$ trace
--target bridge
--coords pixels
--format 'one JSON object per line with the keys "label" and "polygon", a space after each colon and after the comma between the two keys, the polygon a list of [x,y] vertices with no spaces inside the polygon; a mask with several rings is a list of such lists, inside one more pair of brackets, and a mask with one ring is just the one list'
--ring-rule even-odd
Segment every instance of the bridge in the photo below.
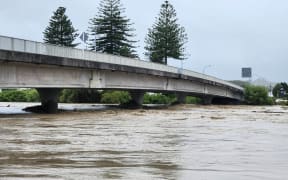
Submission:
{"label": "bridge", "polygon": [[186,96],[190,95],[202,98],[204,103],[209,104],[213,101],[235,101],[239,101],[243,100],[243,88],[223,80],[214,77],[199,73],[160,64],[124,57],[94,52],[73,48],[63,47],[26,40],[2,36],[0,36],[0,88],[36,88],[40,96],[42,109],[49,113],[53,113],[57,112],[58,104],[58,96],[61,89],[66,88],[89,88],[103,90],[107,89],[124,90],[129,91],[132,98],[131,102],[137,105],[141,105],[143,100],[143,96],[145,92],[160,92],[175,93],[179,103],[184,102]]}

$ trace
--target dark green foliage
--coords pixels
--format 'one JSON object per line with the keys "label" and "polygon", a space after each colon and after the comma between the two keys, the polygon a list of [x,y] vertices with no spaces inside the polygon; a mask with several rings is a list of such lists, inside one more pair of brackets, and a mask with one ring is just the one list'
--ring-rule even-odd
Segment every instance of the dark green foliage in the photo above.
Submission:
{"label": "dark green foliage", "polygon": [[136,42],[130,39],[135,36],[132,32],[135,30],[129,26],[131,26],[130,20],[123,15],[125,10],[122,6],[119,0],[101,0],[98,15],[91,20],[89,29],[91,38],[90,41],[90,49],[95,51],[100,52],[111,54],[124,56],[133,58],[138,57],[135,53],[135,46],[131,45]]}
{"label": "dark green foliage", "polygon": [[279,83],[277,83],[273,88],[272,93],[274,97],[278,98],[279,96],[280,87],[281,89],[282,85]]}
{"label": "dark green foliage", "polygon": [[165,95],[160,93],[152,93],[154,94],[145,93],[144,98],[144,102],[142,103],[147,104],[170,104],[176,101],[176,99],[175,95],[167,95],[169,94]]}
{"label": "dark green foliage", "polygon": [[[128,91],[104,91],[100,93],[98,90],[88,89],[64,89],[61,93],[59,98],[59,102],[64,103],[97,103],[102,102],[100,103],[115,104],[123,104],[128,102],[132,99]],[[12,89],[10,90],[3,90],[0,94],[0,102],[40,102],[40,98],[38,93],[36,89],[18,90]],[[173,104],[176,100],[176,96],[173,94],[165,94],[157,93],[153,94],[145,93],[144,98],[144,104]],[[188,96],[186,99],[186,103],[191,104],[199,104],[201,101],[201,99],[193,97]]]}
{"label": "dark green foliage", "polygon": [[244,94],[246,103],[250,105],[272,105],[273,103],[273,99],[269,97],[268,96],[268,91],[265,87],[261,86],[258,86],[250,85],[245,87],[245,90]]}
{"label": "dark green foliage", "polygon": [[100,102],[101,97],[100,93],[96,90],[90,89],[64,89],[61,93],[59,100],[60,102],[67,103],[96,103]]}
{"label": "dark green foliage", "polygon": [[202,100],[201,99],[197,97],[187,96],[186,99],[186,104],[202,104]]}
{"label": "dark green foliage", "polygon": [[[283,82],[281,83],[277,83],[274,87],[272,91],[274,97],[279,98],[287,98],[288,96],[288,87],[287,83]],[[284,92],[281,92],[282,91]]]}
{"label": "dark green foliage", "polygon": [[146,54],[152,62],[162,63],[163,64],[167,64],[167,58],[170,57],[176,59],[183,60],[185,57],[184,53],[185,49],[184,50],[184,45],[187,41],[187,35],[184,28],[177,24],[176,12],[172,5],[167,1],[162,4],[159,16],[156,21],[152,28],[148,30],[148,33],[145,40],[146,45],[145,48],[147,50]]}
{"label": "dark green foliage", "polygon": [[125,91],[104,91],[101,95],[101,103],[114,104],[124,104],[130,101],[131,100],[131,96],[130,96],[129,92]]}
{"label": "dark green foliage", "polygon": [[[155,93],[149,94],[151,93],[145,93],[144,98],[144,104],[172,104],[176,102],[177,100],[176,96],[173,94],[167,94]],[[201,104],[202,100],[200,98],[189,96],[187,96],[186,99],[186,103],[189,104]]]}
{"label": "dark green foliage", "polygon": [[38,93],[35,89],[30,89],[26,90],[3,90],[0,94],[0,102],[39,102],[40,100]]}
{"label": "dark green foliage", "polygon": [[23,92],[25,93],[26,101],[27,102],[40,102],[40,97],[36,89],[30,89],[28,90],[24,90]]}
{"label": "dark green foliage", "polygon": [[77,46],[79,44],[73,44],[73,42],[76,38],[79,35],[75,32],[77,32],[72,25],[72,23],[65,14],[66,8],[62,7],[59,7],[53,15],[50,20],[49,25],[45,30],[43,34],[44,34],[44,42],[46,43],[64,46],[73,47]]}

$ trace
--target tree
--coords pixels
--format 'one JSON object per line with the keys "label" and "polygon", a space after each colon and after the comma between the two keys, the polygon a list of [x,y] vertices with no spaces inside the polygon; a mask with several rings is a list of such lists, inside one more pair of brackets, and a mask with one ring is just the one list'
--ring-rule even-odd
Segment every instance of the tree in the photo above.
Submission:
{"label": "tree", "polygon": [[288,95],[287,96],[288,91],[288,87],[287,83],[283,82],[279,83],[277,83],[274,87],[272,91],[272,93],[274,97],[279,98],[287,97]]}
{"label": "tree", "polygon": [[90,49],[99,52],[107,53],[111,54],[124,56],[133,58],[138,57],[135,53],[135,45],[131,45],[136,42],[130,39],[135,36],[132,32],[135,31],[131,26],[130,20],[123,15],[125,10],[119,0],[103,0],[100,2],[100,6],[98,10],[98,14],[94,18],[90,20],[90,25],[89,29],[90,33],[90,37],[94,37],[90,41]]}
{"label": "tree", "polygon": [[73,47],[77,46],[79,44],[73,44],[73,42],[76,38],[78,36],[77,31],[72,25],[72,23],[65,14],[66,8],[62,7],[59,7],[54,13],[50,20],[49,24],[43,33],[44,35],[44,42],[46,43],[64,46]]}
{"label": "tree", "polygon": [[259,86],[249,85],[245,87],[244,94],[245,100],[247,104],[252,105],[272,105],[273,103],[273,102],[272,98],[268,97],[268,91],[265,87],[261,86]]}
{"label": "tree", "polygon": [[148,29],[148,33],[145,39],[146,47],[145,45],[146,54],[152,62],[162,63],[163,64],[167,64],[167,58],[170,57],[176,59],[183,60],[185,57],[184,52],[185,50],[184,45],[187,41],[187,35],[184,28],[177,24],[176,12],[172,5],[166,0],[161,6],[160,13],[158,18],[152,27],[152,28]]}

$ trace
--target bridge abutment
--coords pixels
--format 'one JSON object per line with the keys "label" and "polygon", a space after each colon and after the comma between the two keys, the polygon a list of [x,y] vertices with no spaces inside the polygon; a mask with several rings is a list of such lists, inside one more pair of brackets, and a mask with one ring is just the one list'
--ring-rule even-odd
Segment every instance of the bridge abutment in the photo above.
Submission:
{"label": "bridge abutment", "polygon": [[37,88],[37,90],[40,96],[41,102],[41,110],[45,113],[51,114],[59,112],[58,111],[58,99],[61,89],[55,88]]}

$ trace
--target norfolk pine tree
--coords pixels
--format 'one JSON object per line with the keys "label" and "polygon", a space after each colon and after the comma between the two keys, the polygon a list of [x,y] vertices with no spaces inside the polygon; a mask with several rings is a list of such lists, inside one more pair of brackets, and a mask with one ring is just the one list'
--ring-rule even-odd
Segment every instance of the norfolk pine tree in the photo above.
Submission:
{"label": "norfolk pine tree", "polygon": [[136,35],[130,32],[136,31],[131,27],[130,19],[126,18],[123,14],[125,10],[119,0],[102,0],[98,9],[99,13],[95,17],[90,20],[90,25],[89,29],[90,33],[90,37],[92,37],[90,40],[90,49],[94,51],[118,55],[135,58],[138,57],[135,53],[134,47],[133,43],[137,42],[130,39]]}
{"label": "norfolk pine tree", "polygon": [[184,28],[177,24],[176,12],[172,5],[166,0],[161,6],[159,17],[157,18],[156,22],[151,29],[148,29],[148,33],[145,39],[146,44],[145,48],[147,52],[145,53],[153,63],[154,62],[165,64],[167,64],[168,57],[181,60],[185,58],[184,50],[184,45],[187,41],[187,35]]}
{"label": "norfolk pine tree", "polygon": [[[65,14],[66,8],[62,7],[59,7],[53,15],[50,20],[49,25],[45,30],[44,33],[44,42],[46,43],[64,46],[70,47],[74,47],[78,45],[79,44],[73,44],[73,42],[77,37],[78,36],[77,31],[72,25],[72,23]],[[99,96],[98,90],[78,89],[72,89],[70,90],[63,90],[61,94],[62,100],[62,101],[77,102],[83,101],[86,102],[92,102],[90,101],[96,98],[93,98]],[[91,99],[84,98],[82,97],[88,97]]]}
{"label": "norfolk pine tree", "polygon": [[50,20],[49,24],[43,33],[44,35],[44,42],[46,43],[64,46],[73,47],[77,46],[79,44],[73,44],[73,42],[76,38],[78,36],[77,31],[72,25],[72,23],[65,14],[66,8],[62,7],[59,7],[54,13]]}

